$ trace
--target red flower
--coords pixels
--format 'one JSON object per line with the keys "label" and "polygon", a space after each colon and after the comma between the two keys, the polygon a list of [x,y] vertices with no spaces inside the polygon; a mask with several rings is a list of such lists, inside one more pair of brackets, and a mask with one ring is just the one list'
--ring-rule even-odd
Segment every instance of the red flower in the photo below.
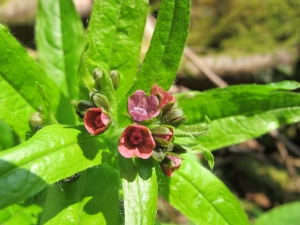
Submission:
{"label": "red flower", "polygon": [[179,169],[181,165],[182,159],[182,158],[171,155],[167,155],[161,163],[160,165],[162,170],[166,176],[171,177],[173,176],[173,173],[174,171]]}
{"label": "red flower", "polygon": [[160,100],[160,103],[159,108],[161,109],[167,105],[172,103],[171,107],[172,106],[173,106],[176,101],[175,97],[169,92],[167,91],[165,91],[160,87],[155,84],[154,84],[151,90],[151,95],[158,95]]}
{"label": "red flower", "polygon": [[141,90],[138,90],[132,94],[128,99],[128,111],[129,113],[132,117],[134,121],[139,122],[156,117],[159,113],[160,111],[158,107],[159,102],[157,97],[156,96],[152,96],[146,97],[146,96],[145,92]]}
{"label": "red flower", "polygon": [[150,132],[147,127],[140,125],[136,124],[132,124],[127,127],[124,131],[120,139],[118,149],[121,155],[125,157],[126,158],[130,158],[134,156],[145,159],[149,158],[152,154],[153,150],[156,145],[154,140]]}
{"label": "red flower", "polygon": [[89,108],[84,117],[84,124],[87,131],[93,135],[98,135],[106,131],[108,128],[111,122],[109,116],[104,112],[103,112],[101,108]]}

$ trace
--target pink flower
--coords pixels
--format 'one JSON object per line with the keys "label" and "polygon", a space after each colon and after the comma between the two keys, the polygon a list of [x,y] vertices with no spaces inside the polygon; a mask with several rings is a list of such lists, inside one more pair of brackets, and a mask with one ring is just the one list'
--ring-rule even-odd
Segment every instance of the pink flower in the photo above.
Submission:
{"label": "pink flower", "polygon": [[104,112],[103,112],[101,108],[89,108],[84,117],[84,124],[87,131],[93,135],[98,135],[106,131],[108,128],[111,122],[109,116]]}
{"label": "pink flower", "polygon": [[174,171],[179,169],[181,165],[182,159],[182,158],[171,155],[167,155],[161,163],[160,165],[162,170],[166,176],[171,177],[173,176],[173,173]]}
{"label": "pink flower", "polygon": [[154,140],[150,132],[147,127],[140,125],[136,124],[132,124],[127,127],[124,131],[120,139],[118,149],[121,155],[125,157],[126,158],[130,158],[134,156],[145,159],[149,158],[152,154],[153,150],[156,145]]}
{"label": "pink flower", "polygon": [[176,101],[175,97],[169,92],[167,91],[165,91],[160,87],[155,84],[154,84],[151,90],[151,95],[158,95],[160,100],[159,108],[161,109],[167,105],[170,104],[172,107]]}
{"label": "pink flower", "polygon": [[131,115],[134,121],[139,122],[153,118],[159,115],[160,111],[158,107],[159,102],[157,97],[156,96],[152,96],[146,97],[146,96],[145,92],[141,90],[138,90],[132,94],[128,99],[128,111],[130,115]]}

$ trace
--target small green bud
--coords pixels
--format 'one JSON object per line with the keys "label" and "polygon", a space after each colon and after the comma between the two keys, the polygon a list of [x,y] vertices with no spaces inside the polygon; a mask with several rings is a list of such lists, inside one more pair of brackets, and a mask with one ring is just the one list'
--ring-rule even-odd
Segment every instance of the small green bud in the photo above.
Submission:
{"label": "small green bud", "polygon": [[120,81],[120,77],[119,73],[115,70],[112,70],[109,75],[112,81],[112,83],[114,87],[115,91],[116,90],[118,86]]}
{"label": "small green bud", "polygon": [[178,154],[182,154],[187,152],[188,151],[181,146],[177,144],[174,144],[172,151],[174,153]]}
{"label": "small green bud", "polygon": [[39,112],[35,112],[31,114],[29,122],[30,124],[31,130],[34,132],[38,131],[43,124],[43,121],[41,116]]}
{"label": "small green bud", "polygon": [[99,68],[97,68],[93,70],[92,75],[93,78],[96,84],[96,87],[99,89],[101,89],[101,79],[103,75],[103,71]]}
{"label": "small green bud", "polygon": [[80,100],[77,105],[77,114],[78,112],[80,116],[83,117],[87,110],[90,108],[94,107],[93,103],[85,100]]}
{"label": "small green bud", "polygon": [[186,118],[184,115],[183,110],[180,108],[173,108],[167,112],[162,118],[162,122],[165,124],[168,124],[173,126],[177,126],[185,122]]}
{"label": "small green bud", "polygon": [[92,92],[91,99],[95,106],[99,107],[97,108],[102,108],[107,112],[111,111],[110,110],[110,104],[108,98],[103,94],[99,92],[94,92],[93,94]]}
{"label": "small green bud", "polygon": [[166,155],[165,153],[165,149],[160,147],[157,147],[153,150],[152,155],[152,156],[154,159],[155,160],[158,162],[160,162],[164,159]]}

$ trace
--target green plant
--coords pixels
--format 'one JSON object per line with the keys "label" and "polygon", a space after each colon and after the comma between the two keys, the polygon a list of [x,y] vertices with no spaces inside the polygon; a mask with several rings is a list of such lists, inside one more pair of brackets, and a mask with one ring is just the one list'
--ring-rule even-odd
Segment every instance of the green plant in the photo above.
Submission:
{"label": "green plant", "polygon": [[[197,224],[249,224],[247,217],[236,198],[216,176],[197,162],[191,154],[184,154],[182,164],[172,178],[165,177],[154,159],[125,158],[118,153],[119,138],[131,122],[126,116],[128,98],[139,89],[149,93],[154,83],[167,90],[175,78],[188,31],[190,0],[164,0],[161,5],[154,34],[150,47],[142,64],[139,69],[140,46],[148,8],[148,1],[115,1],[95,0],[85,40],[83,42],[83,29],[71,1],[45,0],[39,2],[36,29],[36,37],[39,56],[39,65],[34,61],[4,27],[0,25],[0,100],[1,135],[0,170],[0,221],[9,224],[30,224],[34,223],[49,224],[154,224],[157,207],[158,194],[162,196],[172,205]],[[186,122],[174,130],[174,145],[190,152],[203,152],[212,167],[213,157],[210,151],[258,136],[285,124],[300,121],[299,111],[300,95],[290,91],[300,87],[298,83],[289,81],[264,85],[243,85],[211,90],[204,92],[189,92],[176,95],[179,107],[183,109]],[[106,127],[99,135],[92,136],[85,128],[81,119],[76,116],[76,104],[78,113],[83,116],[91,105],[108,114],[111,121],[110,127]],[[111,71],[116,71],[120,76],[120,82],[116,91],[109,75]],[[94,93],[100,96],[100,104],[96,103],[99,99],[93,100]],[[101,76],[99,85],[97,78],[93,79],[93,73]],[[197,138],[206,134],[209,127],[210,131],[206,137]],[[42,120],[33,116],[40,113]],[[143,125],[152,128],[149,121]],[[16,139],[14,131],[19,138],[20,145]],[[109,107],[102,106],[108,102]],[[210,125],[207,116],[212,120]],[[94,88],[102,89],[95,92]]]}

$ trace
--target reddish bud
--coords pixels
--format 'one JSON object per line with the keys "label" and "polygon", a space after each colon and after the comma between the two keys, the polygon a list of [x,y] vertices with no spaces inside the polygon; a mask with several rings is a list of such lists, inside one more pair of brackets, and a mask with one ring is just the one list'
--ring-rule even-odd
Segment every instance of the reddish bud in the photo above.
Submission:
{"label": "reddish bud", "polygon": [[173,173],[174,171],[179,169],[181,165],[182,159],[182,158],[175,156],[171,155],[167,155],[164,159],[160,164],[162,170],[166,176],[171,177],[173,176]]}
{"label": "reddish bud", "polygon": [[157,95],[160,101],[159,107],[160,109],[167,108],[169,109],[172,108],[172,107],[176,101],[175,97],[169,92],[167,91],[165,91],[160,87],[155,84],[154,84],[151,90],[151,95]]}

